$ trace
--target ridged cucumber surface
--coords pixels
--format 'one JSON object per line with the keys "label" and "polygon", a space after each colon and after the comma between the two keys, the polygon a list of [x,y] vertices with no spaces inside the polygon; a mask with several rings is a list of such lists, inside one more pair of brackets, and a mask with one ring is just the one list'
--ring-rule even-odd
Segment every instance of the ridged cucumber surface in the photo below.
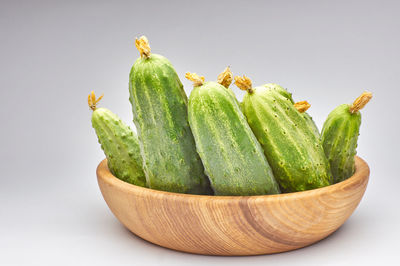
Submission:
{"label": "ridged cucumber surface", "polygon": [[141,54],[132,67],[130,74],[129,88],[134,120],[138,133],[145,174],[149,188],[173,192],[200,194],[208,194],[212,193],[208,179],[204,173],[204,169],[196,148],[193,136],[188,122],[187,107],[187,97],[176,72],[171,63],[165,57],[155,54],[151,54],[147,39],[142,37],[136,43]]}
{"label": "ridged cucumber surface", "polygon": [[[274,90],[280,94],[284,97],[290,100],[291,103],[299,110],[297,106],[299,104],[305,103],[309,104],[305,101],[303,101],[295,103],[293,99],[292,94],[288,90],[277,84],[273,83],[267,83],[269,84],[261,85],[271,90]],[[312,118],[306,111],[310,106],[308,106],[305,111],[300,111],[300,112],[308,124],[312,129],[315,135],[319,138],[320,134],[319,130],[317,126]]]}
{"label": "ridged cucumber surface", "polygon": [[[353,175],[355,168],[355,164],[354,157],[356,153],[357,144],[361,122],[361,114],[359,111],[372,97],[372,93],[363,93],[352,105],[348,104],[342,104],[335,108],[328,116],[323,126],[321,137],[324,150],[329,162],[334,179],[334,183],[340,182]],[[358,104],[362,101],[362,105]]]}
{"label": "ridged cucumber surface", "polygon": [[292,97],[292,93],[291,93],[286,89],[279,85],[274,83],[267,83],[269,84],[261,85],[271,90],[273,90],[277,92],[283,96],[284,97],[290,100],[290,102],[294,104],[293,98]]}
{"label": "ridged cucumber surface", "polygon": [[237,85],[248,92],[244,97],[243,102],[243,111],[250,126],[264,150],[267,159],[273,170],[274,175],[281,187],[282,191],[287,192],[302,191],[321,187],[329,185],[332,179],[329,165],[324,153],[320,139],[315,134],[310,126],[304,118],[303,114],[296,109],[291,99],[282,95],[281,91],[274,89],[270,86],[262,86],[254,88],[250,86],[243,86],[243,81],[241,77],[237,77]]}
{"label": "ridged cucumber surface", "polygon": [[299,101],[301,102],[296,102],[294,105],[297,110],[301,113],[304,118],[306,122],[313,131],[317,138],[320,138],[320,135],[319,130],[311,116],[307,113],[305,112],[308,110],[311,105],[306,101]]}
{"label": "ridged cucumber surface", "polygon": [[320,132],[315,122],[311,116],[306,112],[305,112],[301,114],[303,115],[303,116],[306,121],[311,129],[312,129],[314,134],[318,137],[320,137]]}
{"label": "ridged cucumber surface", "polygon": [[[280,94],[286,98],[288,98],[295,106],[296,108],[296,104],[303,103],[306,101],[303,101],[295,103],[292,97],[292,93],[289,92],[284,88],[277,84],[273,83],[269,83],[269,84],[262,85],[270,89],[275,90],[280,93]],[[302,115],[305,119],[309,125],[313,130],[314,134],[319,137],[320,135],[319,130],[311,116],[306,111],[301,111]]]}
{"label": "ridged cucumber surface", "polygon": [[[96,100],[89,100],[89,104],[93,111],[91,119],[92,125],[98,137],[98,140],[106,156],[109,169],[113,175],[122,180],[129,183],[140,186],[146,186],[146,182],[145,175],[142,168],[142,159],[140,153],[139,143],[136,135],[119,117],[109,110],[105,108],[96,108]],[[89,98],[90,99],[95,99],[93,91]]]}
{"label": "ridged cucumber surface", "polygon": [[189,121],[196,143],[197,150],[203,162],[206,173],[210,179],[212,187],[216,195],[251,195],[274,194],[280,193],[279,187],[275,179],[261,147],[246,121],[237,103],[231,96],[227,89],[216,82],[198,82],[192,91],[189,100]]}

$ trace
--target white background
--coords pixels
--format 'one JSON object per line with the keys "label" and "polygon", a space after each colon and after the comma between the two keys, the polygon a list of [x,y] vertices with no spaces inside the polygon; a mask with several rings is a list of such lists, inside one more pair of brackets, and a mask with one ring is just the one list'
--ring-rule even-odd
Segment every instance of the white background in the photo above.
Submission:
{"label": "white background", "polygon": [[[0,265],[202,265],[206,264],[237,265],[399,265],[400,216],[399,211],[399,144],[400,54],[400,5],[395,1],[241,1],[158,1],[0,1]],[[104,157],[90,123],[90,111],[86,102],[90,90],[106,94],[100,105],[112,110],[132,126],[131,107],[128,100],[128,77],[131,66],[139,54],[134,46],[134,37],[146,34],[154,51],[171,59],[189,94],[192,84],[183,78],[186,71],[197,72],[212,81],[229,64],[235,75],[247,74],[255,85],[271,82],[280,84],[293,92],[295,100],[307,100],[313,105],[309,111],[320,127],[329,112],[339,104],[352,102],[363,90],[371,90],[375,96],[362,112],[363,117],[358,153],[371,167],[370,183],[358,209],[336,233],[313,246],[282,254],[248,257],[217,257],[186,254],[161,248],[138,238],[123,227],[112,214],[103,200],[96,181],[95,168]],[[243,96],[242,92],[233,87],[239,98]]]}

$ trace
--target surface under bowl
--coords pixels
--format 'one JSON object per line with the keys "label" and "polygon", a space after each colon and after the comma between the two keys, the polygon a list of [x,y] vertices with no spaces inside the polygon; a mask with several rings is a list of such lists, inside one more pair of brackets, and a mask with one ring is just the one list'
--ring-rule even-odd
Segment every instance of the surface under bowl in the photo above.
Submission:
{"label": "surface under bowl", "polygon": [[107,161],[103,160],[98,166],[97,171],[98,182],[105,201],[118,220],[136,235],[155,244],[172,249],[192,253],[214,255],[246,255],[267,254],[287,251],[300,248],[316,242],[328,236],[340,227],[353,212],[359,203],[366,189],[369,177],[369,167],[361,158],[356,157],[356,171],[353,176],[342,182],[327,187],[301,192],[274,195],[252,196],[207,196],[182,194],[159,191],[132,185],[122,181],[112,175],[107,166]]}

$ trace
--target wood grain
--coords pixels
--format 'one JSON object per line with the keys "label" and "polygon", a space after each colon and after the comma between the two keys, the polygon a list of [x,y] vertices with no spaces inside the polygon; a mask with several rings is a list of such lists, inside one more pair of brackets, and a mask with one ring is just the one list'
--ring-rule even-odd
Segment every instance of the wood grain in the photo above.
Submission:
{"label": "wood grain", "polygon": [[366,189],[369,177],[369,166],[360,158],[356,156],[356,173],[350,178],[337,184],[322,188],[301,192],[276,195],[254,196],[207,196],[180,194],[160,191],[139,187],[123,182],[112,175],[108,170],[106,160],[101,161],[97,169],[98,183],[104,198],[111,210],[121,223],[138,236],[155,244],[172,249],[192,253],[214,255],[246,255],[267,254],[287,251],[300,248],[316,242],[326,237],[340,227],[353,212],[359,203]]}

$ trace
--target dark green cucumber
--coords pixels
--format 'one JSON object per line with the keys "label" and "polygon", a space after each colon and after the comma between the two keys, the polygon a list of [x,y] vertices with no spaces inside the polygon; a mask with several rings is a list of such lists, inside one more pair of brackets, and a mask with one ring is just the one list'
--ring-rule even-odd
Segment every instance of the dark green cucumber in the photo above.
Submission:
{"label": "dark green cucumber", "polygon": [[245,89],[248,93],[244,96],[243,103],[243,111],[250,126],[264,150],[267,159],[273,170],[274,175],[281,187],[282,191],[287,192],[302,191],[321,187],[329,185],[332,178],[327,160],[324,153],[319,137],[315,135],[314,131],[306,121],[303,115],[295,107],[292,100],[286,96],[282,95],[281,91],[271,88],[271,86],[262,86],[254,88],[250,86],[242,86],[241,77],[235,77],[236,83],[241,89]]}
{"label": "dark green cucumber", "polygon": [[335,183],[342,181],[353,175],[355,168],[354,156],[356,155],[357,144],[361,122],[361,114],[359,111],[372,97],[372,93],[363,93],[352,105],[346,104],[339,105],[329,114],[322,128],[321,137],[324,150],[329,162]]}
{"label": "dark green cucumber", "polygon": [[96,104],[99,100],[95,100],[94,92],[89,97],[89,104],[93,111],[91,121],[98,137],[98,140],[106,156],[109,169],[113,175],[122,180],[129,183],[140,186],[145,186],[146,182],[145,175],[142,168],[142,159],[140,153],[139,143],[136,134],[116,115],[106,108],[96,108]]}
{"label": "dark green cucumber", "polygon": [[[251,195],[274,194],[280,193],[279,187],[275,179],[261,147],[246,121],[237,103],[231,96],[226,88],[216,82],[207,82],[205,83],[198,81],[190,95],[188,112],[189,114],[189,121],[196,143],[197,150],[203,162],[206,173],[210,179],[212,187],[216,195]],[[187,75],[189,79],[194,80],[194,78]]]}
{"label": "dark green cucumber", "polygon": [[129,88],[134,120],[138,133],[144,165],[144,170],[149,188],[173,192],[200,194],[210,194],[211,190],[208,179],[205,175],[203,166],[197,153],[193,136],[188,123],[187,112],[187,98],[181,82],[171,63],[164,56],[151,54],[146,38],[140,38],[136,44],[141,54],[132,67],[130,74]]}

